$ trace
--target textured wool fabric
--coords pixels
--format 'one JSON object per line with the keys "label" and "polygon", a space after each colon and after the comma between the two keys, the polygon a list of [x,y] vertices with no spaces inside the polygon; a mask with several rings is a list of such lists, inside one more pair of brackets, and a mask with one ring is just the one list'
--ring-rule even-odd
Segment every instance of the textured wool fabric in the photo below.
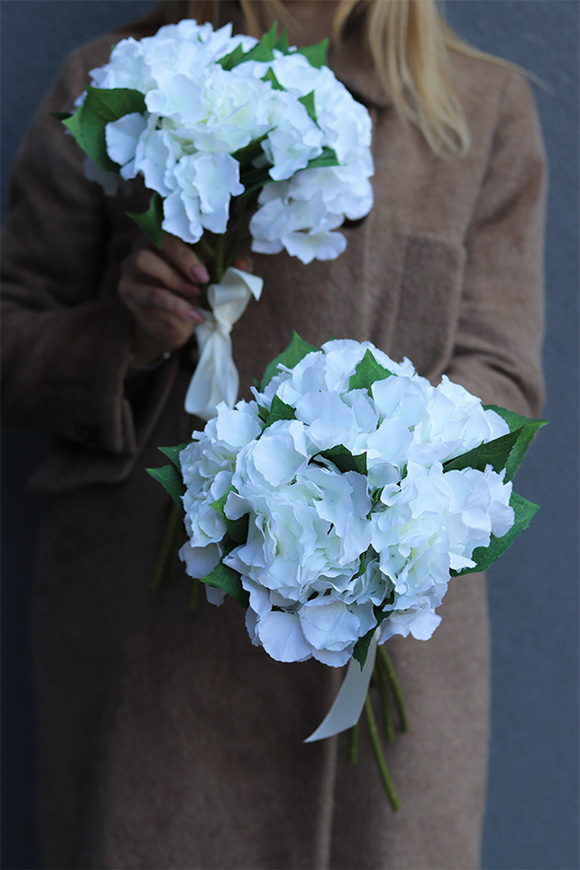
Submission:
{"label": "textured wool fabric", "polygon": [[[39,728],[39,813],[44,867],[58,868],[477,868],[485,786],[489,694],[488,629],[484,579],[472,576],[453,582],[441,609],[442,623],[428,643],[396,638],[388,642],[410,707],[411,731],[388,747],[388,758],[404,808],[394,816],[387,806],[363,729],[358,765],[348,765],[346,736],[314,744],[302,743],[326,714],[342,673],[313,662],[280,665],[248,641],[242,609],[230,600],[219,609],[202,601],[191,613],[183,577],[153,593],[147,585],[169,507],[168,498],[143,470],[161,463],[155,446],[182,443],[196,424],[183,411],[183,397],[197,358],[193,342],[156,371],[127,377],[132,320],[116,296],[120,265],[138,234],[123,212],[143,210],[148,199],[143,190],[111,200],[83,177],[81,153],[48,111],[66,111],[87,84],[87,71],[105,61],[111,44],[126,34],[118,31],[71,56],[33,124],[16,162],[3,241],[3,422],[50,432],[55,448],[33,481],[47,493],[34,606]],[[483,398],[522,413],[537,413],[541,404],[542,268],[544,153],[529,87],[517,73],[485,61],[453,57],[456,83],[474,140],[467,158],[436,158],[416,130],[400,118],[379,89],[357,32],[329,57],[340,78],[368,105],[374,121],[375,205],[368,218],[346,229],[348,250],[334,262],[303,265],[284,254],[252,258],[266,286],[232,331],[244,397],[269,360],[287,345],[292,329],[315,346],[334,336],[370,340],[397,359],[407,356],[435,383],[444,372]],[[225,12],[239,16],[234,3]]]}

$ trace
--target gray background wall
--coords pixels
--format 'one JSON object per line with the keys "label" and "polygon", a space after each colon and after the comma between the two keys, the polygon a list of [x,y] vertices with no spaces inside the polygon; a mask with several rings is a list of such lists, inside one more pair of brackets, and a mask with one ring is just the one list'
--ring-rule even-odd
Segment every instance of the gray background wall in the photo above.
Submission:
{"label": "gray background wall", "polygon": [[[571,870],[580,866],[578,847],[578,614],[578,162],[578,85],[579,5],[577,0],[446,0],[447,17],[460,34],[479,47],[515,62],[539,76],[546,88],[534,87],[543,124],[550,166],[547,259],[547,331],[545,354],[548,395],[544,416],[552,422],[539,436],[517,481],[517,490],[543,507],[531,530],[514,546],[490,574],[494,687],[488,809],[484,837],[484,869],[499,870],[533,868]],[[39,500],[24,489],[25,477],[44,449],[42,437],[9,429],[3,434],[3,607],[3,867],[31,868],[36,866],[33,819],[33,709],[29,640],[29,603]],[[146,0],[0,0],[2,50],[2,193],[4,202],[7,175],[20,140],[43,93],[67,51],[118,24],[136,17],[154,5]]]}

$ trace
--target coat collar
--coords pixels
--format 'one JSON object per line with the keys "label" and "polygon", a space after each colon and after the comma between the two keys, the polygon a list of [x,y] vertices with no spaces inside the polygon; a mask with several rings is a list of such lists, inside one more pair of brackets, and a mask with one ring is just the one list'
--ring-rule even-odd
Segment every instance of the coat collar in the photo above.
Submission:
{"label": "coat collar", "polygon": [[372,59],[368,44],[366,31],[367,23],[363,10],[359,7],[349,18],[338,41],[331,43],[328,59],[329,65],[337,77],[355,97],[368,106],[384,107],[390,104],[391,100],[381,84]]}
{"label": "coat collar", "polygon": [[347,25],[346,31],[338,42],[331,45],[328,59],[329,65],[337,77],[355,97],[368,106],[384,107],[390,104],[390,99],[380,82],[371,57],[367,44],[363,26],[364,22],[360,18],[351,25]]}

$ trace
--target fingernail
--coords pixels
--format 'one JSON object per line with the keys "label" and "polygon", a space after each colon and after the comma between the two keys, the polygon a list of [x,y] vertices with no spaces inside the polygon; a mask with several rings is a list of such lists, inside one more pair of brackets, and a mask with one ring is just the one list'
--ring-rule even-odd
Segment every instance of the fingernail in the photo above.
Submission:
{"label": "fingernail", "polygon": [[202,323],[205,321],[205,317],[196,309],[190,308],[187,314],[188,318],[195,323]]}
{"label": "fingernail", "polygon": [[190,267],[190,272],[193,276],[195,280],[204,283],[208,282],[210,278],[209,274],[206,268],[201,264],[196,264]]}

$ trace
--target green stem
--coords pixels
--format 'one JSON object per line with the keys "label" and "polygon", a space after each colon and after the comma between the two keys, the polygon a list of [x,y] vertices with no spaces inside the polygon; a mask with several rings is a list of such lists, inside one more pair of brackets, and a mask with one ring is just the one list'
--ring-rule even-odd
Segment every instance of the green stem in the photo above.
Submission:
{"label": "green stem", "polygon": [[199,591],[200,581],[197,579],[193,579],[190,584],[189,597],[189,606],[191,610],[195,610],[197,606]]}
{"label": "green stem", "polygon": [[[210,283],[220,283],[226,270],[245,249],[249,237],[245,233],[248,222],[248,212],[257,201],[258,191],[250,191],[232,200],[231,213],[225,233],[215,236],[215,244],[209,244],[206,231],[193,247],[196,253],[207,267],[210,274]],[[207,296],[207,290],[204,286],[201,299],[201,306],[208,309]]]}
{"label": "green stem", "polygon": [[399,714],[401,722],[401,730],[405,732],[409,731],[409,719],[401,687],[395,672],[394,666],[383,645],[379,645],[379,659],[385,670],[395,701]]}
{"label": "green stem", "polygon": [[213,264],[213,279],[214,283],[219,284],[223,276],[224,270],[225,250],[226,238],[226,234],[218,236]]}
{"label": "green stem", "polygon": [[393,811],[399,810],[401,805],[388,769],[384,755],[381,747],[378,730],[371,706],[369,695],[367,694],[364,706],[365,715],[373,752],[385,790]]}
{"label": "green stem", "polygon": [[243,251],[246,246],[246,240],[247,236],[244,235],[248,221],[248,210],[254,205],[257,198],[257,193],[246,193],[239,198],[236,202],[236,211],[227,231],[228,248],[228,252],[224,266],[226,268],[232,265],[238,255]]}
{"label": "green stem", "polygon": [[215,256],[216,252],[214,248],[210,246],[206,238],[202,234],[202,236],[194,246],[194,249],[199,248],[203,258],[206,263],[211,263]]}
{"label": "green stem", "polygon": [[359,722],[358,722],[349,730],[349,762],[356,765],[358,757],[358,744]]}
{"label": "green stem", "polygon": [[180,507],[172,500],[164,535],[160,547],[152,576],[150,582],[150,588],[153,590],[159,590],[165,571],[167,561],[181,524],[182,514]]}
{"label": "green stem", "polygon": [[[215,250],[208,242],[204,235],[196,243],[192,245],[192,249],[202,264],[210,271],[213,260],[215,256]],[[198,305],[203,309],[209,310],[209,304],[207,294],[208,283],[201,286],[201,292]]]}
{"label": "green stem", "polygon": [[375,665],[375,669],[378,679],[383,720],[383,724],[387,741],[391,742],[395,739],[395,734],[392,714],[389,695],[390,695],[388,677],[383,669],[378,662]]}

